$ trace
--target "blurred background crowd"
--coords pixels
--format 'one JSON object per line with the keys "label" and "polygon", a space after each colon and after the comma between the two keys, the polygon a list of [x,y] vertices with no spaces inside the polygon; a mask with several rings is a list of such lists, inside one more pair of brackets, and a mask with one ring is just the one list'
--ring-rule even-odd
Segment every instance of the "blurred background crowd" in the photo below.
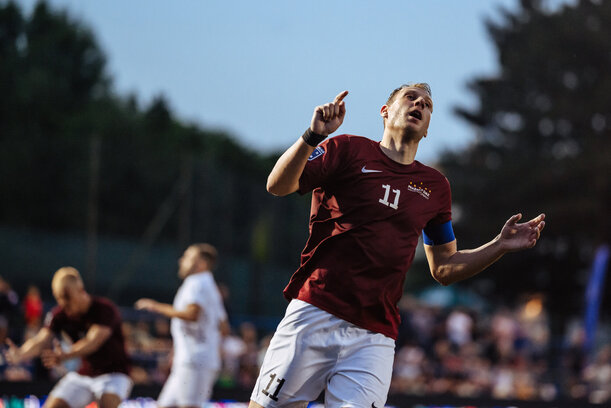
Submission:
{"label": "blurred background crowd", "polygon": [[[475,300],[472,306],[451,304],[445,289],[436,289],[421,297],[406,295],[401,303],[402,323],[396,351],[391,392],[413,395],[445,395],[464,398],[485,398],[553,401],[562,398],[586,400],[595,403],[611,403],[611,326],[600,327],[602,343],[590,353],[586,350],[583,324],[576,315],[561,339],[551,337],[544,297],[540,294],[524,296],[511,307],[491,303],[484,305]],[[169,374],[172,358],[172,341],[168,319],[122,306],[123,328],[132,363],[131,376],[136,384],[162,385]],[[266,348],[273,333],[248,321],[237,322],[233,319],[231,333],[222,340],[222,368],[216,387],[249,390],[254,386]],[[24,296],[19,296],[4,279],[0,279],[0,338],[3,344],[7,337],[19,343],[37,332],[43,322],[45,313],[54,304],[42,302],[38,287],[30,286]],[[76,369],[79,361],[69,361],[61,368],[48,371],[37,360],[17,366],[10,365],[0,356],[0,381],[22,381],[55,380],[67,370]],[[550,359],[552,341],[560,342],[560,355]]]}

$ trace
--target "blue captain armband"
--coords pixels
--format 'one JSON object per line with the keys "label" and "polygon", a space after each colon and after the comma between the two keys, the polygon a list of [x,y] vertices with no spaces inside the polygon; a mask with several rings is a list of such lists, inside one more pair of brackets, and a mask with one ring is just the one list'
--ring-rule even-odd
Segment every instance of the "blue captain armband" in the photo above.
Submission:
{"label": "blue captain armband", "polygon": [[423,240],[424,244],[429,245],[442,245],[450,242],[456,239],[455,238],[454,234],[451,221],[447,221],[446,223],[430,226],[425,227],[422,232]]}

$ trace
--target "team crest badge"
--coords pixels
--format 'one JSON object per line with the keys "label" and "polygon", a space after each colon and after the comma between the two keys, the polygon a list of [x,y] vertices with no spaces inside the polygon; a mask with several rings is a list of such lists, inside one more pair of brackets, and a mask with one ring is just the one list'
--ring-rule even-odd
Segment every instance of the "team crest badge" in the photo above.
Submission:
{"label": "team crest badge", "polygon": [[325,152],[324,148],[320,146],[318,146],[311,154],[308,159],[308,161],[311,161],[323,155]]}

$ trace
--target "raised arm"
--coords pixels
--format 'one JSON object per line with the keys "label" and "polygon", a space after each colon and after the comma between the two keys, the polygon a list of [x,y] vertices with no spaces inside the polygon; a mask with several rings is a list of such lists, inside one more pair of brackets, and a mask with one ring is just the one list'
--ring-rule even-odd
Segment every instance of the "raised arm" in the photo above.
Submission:
{"label": "raised arm", "polygon": [[[278,160],[268,177],[267,184],[267,190],[272,194],[278,196],[283,196],[297,191],[299,187],[299,180],[308,158],[321,140],[338,129],[343,122],[346,113],[345,104],[343,100],[349,91],[343,91],[335,97],[333,102],[318,106],[315,108],[311,122],[310,127],[304,136],[299,138]],[[307,134],[311,135],[310,139]]]}
{"label": "raised arm", "polygon": [[522,218],[522,214],[516,214],[507,221],[499,234],[489,242],[475,249],[457,250],[456,240],[442,245],[424,245],[425,252],[432,275],[441,285],[447,285],[474,276],[495,262],[507,253],[534,247],[545,225],[545,214],[541,214],[535,218],[525,223],[516,223]]}

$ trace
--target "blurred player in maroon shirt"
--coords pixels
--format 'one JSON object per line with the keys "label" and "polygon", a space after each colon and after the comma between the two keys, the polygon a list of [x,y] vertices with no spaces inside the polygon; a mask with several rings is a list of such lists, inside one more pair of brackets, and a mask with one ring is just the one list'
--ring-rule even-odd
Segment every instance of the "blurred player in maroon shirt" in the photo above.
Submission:
{"label": "blurred player in maroon shirt", "polygon": [[[71,267],[65,267],[58,270],[53,277],[52,290],[58,304],[48,315],[44,327],[33,337],[27,341],[19,348],[10,342],[6,356],[8,361],[15,364],[40,355],[45,365],[50,368],[72,358],[81,358],[82,362],[78,372],[70,372],[57,383],[45,403],[45,408],[81,408],[96,400],[101,408],[116,408],[129,394],[133,384],[128,375],[129,361],[125,348],[119,312],[115,305],[107,299],[93,296],[86,292],[80,275],[77,270]],[[73,342],[69,349],[63,350],[56,338],[61,333],[67,334]]]}
{"label": "blurred player in maroon shirt", "polygon": [[421,233],[426,255],[433,278],[445,285],[474,276],[508,252],[529,248],[535,245],[545,224],[544,213],[525,223],[518,223],[522,214],[511,216],[497,236],[477,249],[458,250],[451,223],[451,194],[449,182],[440,172],[415,160],[418,144],[427,135],[433,107],[430,87],[422,82],[396,88],[379,111],[385,125],[381,143],[359,136],[341,135],[322,142],[342,124],[346,111],[344,100],[348,92],[339,93],[333,102],[316,107],[309,128],[278,160],[268,178],[267,189],[274,195],[282,196],[298,191],[301,195],[313,191],[308,240],[301,256],[301,263],[283,293],[290,302],[285,315],[272,339],[251,397],[250,407],[304,407],[324,390],[326,407],[382,408],[385,404],[391,379],[395,342],[400,321],[397,304],[401,297],[404,280],[413,259]]}

